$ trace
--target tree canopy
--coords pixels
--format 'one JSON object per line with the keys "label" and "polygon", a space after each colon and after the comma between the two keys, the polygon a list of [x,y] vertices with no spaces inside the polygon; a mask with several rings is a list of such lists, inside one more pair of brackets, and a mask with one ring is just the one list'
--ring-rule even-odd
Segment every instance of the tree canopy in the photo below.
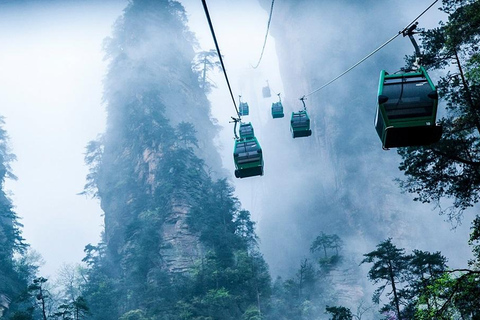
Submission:
{"label": "tree canopy", "polygon": [[[448,21],[433,29],[425,31],[422,35],[424,53],[422,63],[431,70],[443,70],[444,74],[438,82],[439,95],[446,104],[445,115],[439,120],[443,128],[443,136],[439,142],[429,146],[419,147],[401,148],[397,151],[403,157],[399,169],[405,172],[406,178],[400,182],[401,188],[417,195],[415,199],[426,203],[432,202],[441,207],[451,219],[460,219],[463,211],[479,202],[480,180],[480,94],[479,61],[480,53],[478,45],[480,34],[480,5],[479,1],[460,0],[456,1],[443,1],[442,10],[448,14]],[[446,198],[452,199],[452,203],[442,207],[442,201]]]}

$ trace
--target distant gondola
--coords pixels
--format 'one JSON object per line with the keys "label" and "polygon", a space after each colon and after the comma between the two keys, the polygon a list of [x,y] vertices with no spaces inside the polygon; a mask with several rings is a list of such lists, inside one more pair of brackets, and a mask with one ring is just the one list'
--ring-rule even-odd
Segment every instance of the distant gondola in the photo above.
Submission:
{"label": "distant gondola", "polygon": [[278,118],[283,118],[284,116],[283,106],[281,102],[275,102],[277,103],[272,103],[271,111],[273,119]]}
{"label": "distant gondola", "polygon": [[378,94],[378,103],[375,123],[375,127],[385,149],[398,147],[417,146],[428,145],[439,141],[442,133],[442,127],[436,124],[436,118],[438,102],[438,95],[435,87],[424,68],[420,66],[418,70],[404,73],[390,74],[382,70],[380,76]]}
{"label": "distant gondola", "polygon": [[244,102],[240,102],[239,105],[239,115],[241,116],[245,116],[249,115],[249,108],[248,103]]}
{"label": "distant gondola", "polygon": [[262,88],[262,92],[263,98],[267,98],[271,97],[271,93],[270,88],[267,80],[267,84],[266,86]]}
{"label": "distant gondola", "polygon": [[282,103],[280,97],[280,93],[278,94],[279,100],[279,101],[272,104],[271,110],[272,116],[274,119],[277,118],[283,118],[284,116],[284,112]]}

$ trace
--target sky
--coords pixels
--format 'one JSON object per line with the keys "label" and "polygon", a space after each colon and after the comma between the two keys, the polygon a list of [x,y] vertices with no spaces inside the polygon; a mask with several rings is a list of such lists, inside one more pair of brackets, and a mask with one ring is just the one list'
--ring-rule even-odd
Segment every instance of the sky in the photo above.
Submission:
{"label": "sky", "polygon": [[87,172],[83,159],[86,144],[105,129],[105,107],[102,103],[102,80],[106,71],[107,62],[103,60],[102,40],[111,33],[111,27],[126,5],[126,1],[85,1],[72,3],[59,1],[27,2],[19,6],[0,1],[0,71],[0,114],[4,117],[12,151],[19,159],[12,164],[13,173],[18,177],[17,181],[7,181],[6,186],[23,227],[23,236],[33,249],[42,255],[45,263],[41,270],[44,276],[53,276],[63,263],[79,263],[84,256],[83,249],[87,243],[98,244],[103,222],[102,212],[97,200],[78,195],[83,189]]}
{"label": "sky", "polygon": [[[127,0],[41,1],[21,1],[22,5],[14,5],[15,1],[0,1],[0,111],[4,117],[12,151],[19,159],[11,165],[18,181],[8,181],[6,185],[23,225],[23,235],[32,248],[43,256],[46,264],[40,269],[43,276],[53,276],[64,263],[79,263],[84,256],[83,249],[87,243],[98,243],[103,226],[103,217],[98,201],[77,194],[82,191],[88,171],[83,160],[86,144],[105,130],[105,105],[102,101],[102,82],[109,62],[103,59],[102,40],[111,34],[112,26],[127,4]],[[270,120],[269,109],[262,105],[261,88],[268,80],[273,94],[284,92],[275,51],[275,39],[269,36],[260,68],[252,69],[259,59],[265,35],[268,13],[260,7],[257,0],[228,1],[222,0],[208,0],[210,12],[235,97],[239,95],[250,104],[252,114],[249,118],[255,125],[255,131],[258,136],[264,135],[264,124]],[[212,103],[212,115],[223,128],[215,142],[222,156],[224,167],[233,174],[232,150],[233,146],[233,126],[229,122],[231,116],[236,115],[222,73],[209,75],[218,87],[208,96]],[[243,206],[251,211],[253,219],[262,227],[262,196],[270,190],[265,178],[233,180]],[[199,41],[199,50],[211,50],[214,46],[200,0],[184,0],[190,27]],[[415,5],[404,4],[404,16],[415,17],[430,3],[415,1]],[[441,17],[435,7],[423,21],[422,27],[433,27]],[[378,45],[392,37],[390,33],[378,39]],[[362,58],[364,54],[352,58],[352,64]],[[395,151],[385,156],[396,157]],[[272,23],[281,23],[275,20],[275,10]]]}

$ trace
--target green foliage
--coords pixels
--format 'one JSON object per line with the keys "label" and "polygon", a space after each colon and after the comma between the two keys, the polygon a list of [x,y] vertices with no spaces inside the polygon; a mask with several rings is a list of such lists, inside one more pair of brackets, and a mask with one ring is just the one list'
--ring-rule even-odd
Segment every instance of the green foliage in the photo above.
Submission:
{"label": "green foliage", "polygon": [[371,281],[375,284],[382,284],[375,291],[372,300],[378,304],[383,293],[386,287],[391,287],[391,291],[385,295],[390,298],[390,302],[382,307],[381,312],[385,312],[392,311],[396,313],[398,319],[401,319],[400,305],[402,305],[405,299],[402,294],[402,291],[400,285],[406,281],[409,259],[405,254],[405,250],[397,248],[392,242],[392,239],[388,239],[378,245],[377,244],[377,249],[369,253],[365,254],[362,263],[373,263],[373,265],[369,271],[368,276]]}
{"label": "green foliage", "polygon": [[267,265],[258,251],[254,226],[248,211],[242,209],[231,185],[224,179],[213,181],[203,159],[211,160],[215,151],[212,140],[215,128],[210,121],[208,101],[204,95],[208,85],[198,83],[198,73],[192,71],[193,39],[187,28],[185,11],[179,2],[168,0],[134,0],[129,3],[122,16],[116,23],[113,36],[105,41],[105,51],[110,64],[105,83],[104,97],[107,104],[108,119],[106,132],[87,146],[85,161],[90,167],[84,193],[98,197],[105,212],[105,232],[101,243],[97,246],[89,245],[85,247],[86,284],[82,286],[82,294],[91,313],[88,318],[98,320],[136,319],[161,320],[194,319],[260,319],[270,294],[270,280]]}
{"label": "green foliage", "polygon": [[[225,265],[225,262],[218,259],[214,252],[207,253],[206,258],[198,262],[194,271],[195,277],[194,276],[193,298],[188,301],[184,299],[182,307],[184,308],[188,307],[189,312],[194,320],[197,317],[213,317],[218,316],[222,319],[239,319],[245,316],[245,311],[254,307],[258,310],[262,310],[265,306],[270,296],[270,279],[267,266],[259,253],[254,251],[250,252],[243,250],[234,252],[234,258],[229,265]],[[230,301],[227,305],[221,308],[226,308],[220,317],[221,303]]]}
{"label": "green foliage", "polygon": [[444,272],[441,277],[437,277],[422,293],[417,304],[417,309],[415,315],[416,319],[450,319],[454,318],[469,319],[477,319],[480,315],[479,311],[480,306],[480,302],[478,298],[478,291],[480,287],[478,283],[478,272],[474,272],[466,270],[456,276],[453,274],[459,271]]}
{"label": "green foliage", "polygon": [[[341,250],[343,246],[343,242],[337,234],[330,235],[321,232],[320,235],[315,238],[310,247],[310,251],[313,259],[303,259],[294,277],[284,281],[279,276],[273,284],[270,305],[265,319],[280,320],[298,320],[317,319],[318,315],[323,312],[324,306],[336,302],[337,297],[335,296],[334,289],[331,284],[331,272],[338,269],[342,264],[342,259]],[[322,256],[318,259],[317,252]],[[316,261],[314,264],[310,261]]]}
{"label": "green foliage", "polygon": [[0,183],[3,185],[5,178],[16,179],[16,176],[12,173],[10,165],[12,161],[16,160],[16,156],[10,152],[8,144],[8,137],[7,133],[3,128],[4,124],[5,124],[3,116],[0,116]]}
{"label": "green foliage", "polygon": [[104,151],[103,144],[100,137],[98,140],[94,140],[89,142],[86,148],[85,158],[84,159],[86,164],[89,168],[89,173],[86,178],[87,182],[84,187],[84,191],[80,194],[85,194],[94,197],[98,197],[96,181],[98,181],[99,177],[99,172],[102,156]]}
{"label": "green foliage", "polygon": [[[10,163],[16,159],[15,155],[11,154],[8,145],[8,137],[6,132],[3,128],[4,122],[3,117],[0,116],[0,262],[0,266],[6,266],[2,273],[9,273],[8,269],[12,269],[12,261],[14,252],[23,253],[27,246],[22,238],[20,229],[22,226],[18,221],[18,217],[14,211],[10,199],[8,198],[4,189],[4,183],[6,178],[16,179],[11,170]],[[2,289],[0,284],[0,291]]]}
{"label": "green foliage", "polygon": [[255,247],[257,242],[257,238],[254,231],[254,224],[250,219],[250,212],[240,209],[240,204],[237,198],[233,196],[234,189],[224,178],[212,183],[210,188],[206,189],[202,199],[189,215],[188,221],[193,230],[199,232],[202,242],[213,248],[218,259],[228,265],[233,257],[232,252],[238,250],[244,250]]}
{"label": "green foliage", "polygon": [[260,311],[256,306],[250,306],[245,312],[242,316],[242,320],[260,320],[264,319],[261,312]]}
{"label": "green foliage", "polygon": [[69,303],[60,304],[57,308],[57,312],[53,313],[54,314],[48,318],[67,320],[77,320],[84,319],[89,313],[89,309],[87,305],[86,300],[81,296],[80,296]]}
{"label": "green foliage", "polygon": [[119,320],[149,320],[152,318],[148,318],[145,316],[145,312],[140,309],[135,309],[137,310],[132,310],[127,312],[120,317]]}
{"label": "green foliage", "polygon": [[375,262],[369,273],[370,278],[374,283],[385,282],[375,293],[374,301],[379,304],[381,292],[387,285],[391,287],[390,299],[389,304],[383,306],[380,312],[387,314],[394,312],[397,319],[475,319],[479,316],[480,304],[478,297],[480,286],[478,279],[479,271],[466,269],[448,270],[446,264],[446,259],[438,252],[431,253],[414,249],[412,255],[406,255],[403,249],[398,249],[391,242],[390,238],[377,246],[377,250],[366,255],[364,262]]}
{"label": "green foliage", "polygon": [[48,305],[51,301],[51,296],[50,291],[46,289],[45,284],[48,280],[48,279],[41,277],[37,277],[39,278],[34,279],[32,284],[28,288],[28,290],[31,294],[37,301],[37,306],[39,310],[43,320],[47,320],[47,316],[48,312],[47,311]]}
{"label": "green foliage", "polygon": [[336,234],[330,235],[328,235],[323,232],[315,239],[310,248],[311,253],[318,251],[321,247],[323,250],[324,254],[324,258],[327,258],[327,249],[335,249],[335,254],[338,255],[338,251],[343,247],[343,241]]}
{"label": "green foliage", "polygon": [[310,248],[310,252],[314,253],[321,250],[323,253],[323,257],[319,258],[319,263],[324,271],[328,271],[338,265],[341,261],[341,257],[338,252],[343,248],[343,242],[337,234],[329,235],[322,232],[313,242]]}
{"label": "green foliage", "polygon": [[430,146],[405,148],[397,150],[403,159],[399,169],[405,172],[406,179],[400,182],[402,189],[417,194],[416,201],[440,203],[443,198],[453,198],[453,206],[444,210],[451,219],[460,219],[463,211],[479,201],[480,175],[480,143],[478,137],[480,133],[480,90],[478,74],[479,70],[478,57],[479,53],[478,40],[480,36],[480,5],[479,1],[458,0],[460,1],[444,1],[443,10],[449,14],[448,23],[443,23],[437,28],[426,31],[423,35],[423,45],[425,52],[423,63],[428,67],[436,69],[449,68],[447,74],[439,79],[438,86],[439,94],[446,103],[447,112],[440,122],[445,130],[441,141]]}
{"label": "green foliage", "polygon": [[326,308],[326,312],[331,314],[333,317],[329,319],[332,320],[351,320],[353,319],[353,315],[349,309],[344,307],[337,307],[335,306],[331,307],[327,306]]}
{"label": "green foliage", "polygon": [[192,68],[198,73],[199,81],[201,87],[206,93],[210,92],[212,88],[216,88],[216,86],[208,77],[207,73],[216,70],[221,70],[221,64],[218,58],[218,55],[215,49],[210,49],[212,50],[198,52],[195,57]]}
{"label": "green foliage", "polygon": [[33,316],[31,312],[23,311],[16,311],[12,316],[7,319],[12,320],[34,320]]}
{"label": "green foliage", "polygon": [[[480,64],[478,40],[480,36],[480,2],[471,0],[444,0],[442,10],[448,14],[448,21],[431,30],[423,32],[424,64],[431,69],[443,69],[447,70],[438,83],[438,90],[447,107],[444,117],[440,121],[444,130],[443,137],[438,143],[424,147],[399,149],[399,154],[403,157],[399,169],[405,172],[406,178],[399,183],[403,190],[416,194],[415,200],[426,203],[433,202],[451,219],[461,220],[464,211],[479,202],[480,180]],[[419,297],[416,310],[409,304],[410,311],[419,319],[449,319],[454,318],[473,319],[477,318],[479,281],[477,272],[480,265],[479,244],[480,225],[478,215],[473,222],[469,243],[472,247],[474,258],[469,261],[470,269],[444,271],[445,263],[439,255],[427,257],[417,252],[417,258],[426,259],[416,261],[426,266],[428,258],[439,269],[429,271],[429,277],[416,273],[418,280],[409,294]],[[441,207],[444,198],[451,199],[451,206],[446,208]]]}
{"label": "green foliage", "polygon": [[198,140],[196,137],[197,130],[196,132],[194,125],[191,123],[186,122],[182,122],[177,125],[176,131],[176,135],[178,139],[178,140],[182,141],[184,147],[188,147],[191,145],[196,146],[198,149]]}
{"label": "green foliage", "polygon": [[0,295],[2,299],[6,299],[9,303],[8,309],[5,313],[5,317],[14,317],[18,319],[29,319],[32,313],[25,309],[30,306],[23,304],[21,297],[27,288],[28,282],[36,271],[36,267],[27,262],[27,251],[28,246],[22,236],[21,229],[23,226],[19,221],[17,214],[13,211],[13,205],[10,200],[4,187],[6,179],[17,179],[11,170],[10,163],[16,159],[15,155],[11,153],[8,144],[8,137],[6,132],[3,128],[4,122],[4,118],[0,116]]}

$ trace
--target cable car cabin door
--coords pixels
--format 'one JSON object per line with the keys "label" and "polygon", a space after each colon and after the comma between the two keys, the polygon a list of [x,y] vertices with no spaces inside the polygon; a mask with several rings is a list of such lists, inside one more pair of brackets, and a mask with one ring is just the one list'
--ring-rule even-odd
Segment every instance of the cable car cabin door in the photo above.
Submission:
{"label": "cable car cabin door", "polygon": [[423,67],[419,68],[418,72],[410,72],[390,75],[382,70],[380,76],[378,94],[378,103],[375,124],[376,130],[382,142],[382,146],[386,149],[390,148],[427,145],[436,142],[440,139],[443,127],[436,125],[436,118],[438,102],[438,95],[434,86]]}

